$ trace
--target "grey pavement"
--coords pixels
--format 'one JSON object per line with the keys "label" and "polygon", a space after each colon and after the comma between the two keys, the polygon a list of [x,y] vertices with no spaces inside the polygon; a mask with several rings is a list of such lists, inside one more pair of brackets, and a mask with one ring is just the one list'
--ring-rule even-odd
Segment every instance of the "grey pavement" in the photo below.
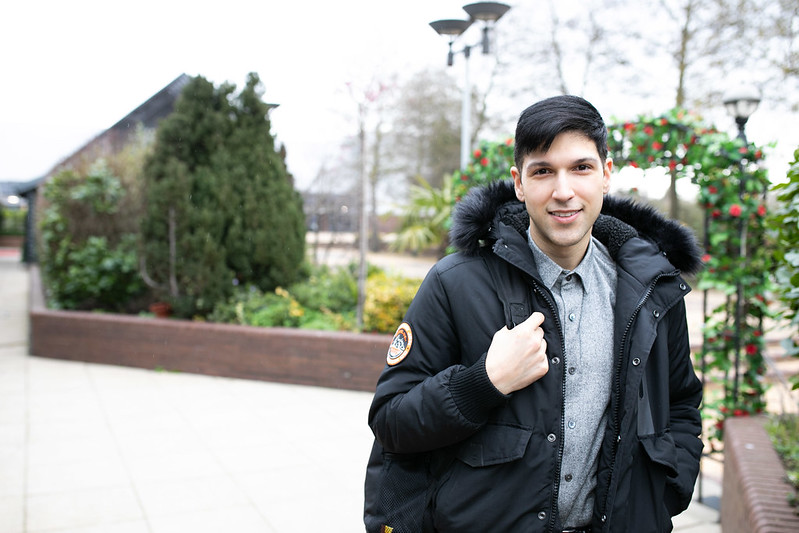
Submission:
{"label": "grey pavement", "polygon": [[[0,533],[111,533],[232,532],[287,533],[304,531],[363,532],[361,517],[364,472],[372,437],[365,420],[372,394],[367,393],[157,371],[40,358],[28,354],[28,274],[16,255],[0,248]],[[676,532],[719,533],[717,510],[696,502],[674,522]],[[707,475],[703,488],[707,501],[719,501],[720,479]]]}

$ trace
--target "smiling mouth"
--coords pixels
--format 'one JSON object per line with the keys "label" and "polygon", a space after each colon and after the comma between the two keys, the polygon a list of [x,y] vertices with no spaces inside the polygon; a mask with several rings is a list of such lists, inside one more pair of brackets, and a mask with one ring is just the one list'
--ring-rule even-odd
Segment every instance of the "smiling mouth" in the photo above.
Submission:
{"label": "smiling mouth", "polygon": [[573,216],[580,212],[578,211],[580,210],[576,210],[572,211],[567,211],[551,212],[550,214],[556,217],[561,218],[568,218]]}

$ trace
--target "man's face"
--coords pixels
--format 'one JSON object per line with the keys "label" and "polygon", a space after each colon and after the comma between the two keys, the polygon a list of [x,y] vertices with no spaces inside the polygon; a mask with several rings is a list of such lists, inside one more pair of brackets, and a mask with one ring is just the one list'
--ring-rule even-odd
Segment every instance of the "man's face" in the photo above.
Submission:
{"label": "man's face", "polygon": [[603,163],[592,140],[580,133],[574,132],[564,132],[557,136],[547,152],[532,152],[524,157],[521,169],[511,167],[517,198],[524,202],[530,218],[530,233],[537,246],[563,268],[572,269],[578,265],[584,255],[591,238],[591,229],[601,210],[604,195],[609,189],[612,162],[609,158]]}

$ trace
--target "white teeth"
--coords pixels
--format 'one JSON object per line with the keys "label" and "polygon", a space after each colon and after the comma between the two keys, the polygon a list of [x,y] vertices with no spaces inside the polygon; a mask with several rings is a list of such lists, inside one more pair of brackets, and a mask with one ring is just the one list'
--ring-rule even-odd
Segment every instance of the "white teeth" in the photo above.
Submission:
{"label": "white teeth", "polygon": [[552,213],[554,216],[559,217],[566,218],[571,216],[578,212],[576,211],[572,212],[566,213]]}

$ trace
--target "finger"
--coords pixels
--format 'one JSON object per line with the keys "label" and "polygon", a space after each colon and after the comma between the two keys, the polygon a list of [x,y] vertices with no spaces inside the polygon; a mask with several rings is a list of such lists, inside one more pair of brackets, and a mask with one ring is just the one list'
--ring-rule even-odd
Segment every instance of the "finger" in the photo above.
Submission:
{"label": "finger", "polygon": [[528,327],[536,328],[542,324],[545,318],[543,314],[539,312],[533,312],[522,324]]}

